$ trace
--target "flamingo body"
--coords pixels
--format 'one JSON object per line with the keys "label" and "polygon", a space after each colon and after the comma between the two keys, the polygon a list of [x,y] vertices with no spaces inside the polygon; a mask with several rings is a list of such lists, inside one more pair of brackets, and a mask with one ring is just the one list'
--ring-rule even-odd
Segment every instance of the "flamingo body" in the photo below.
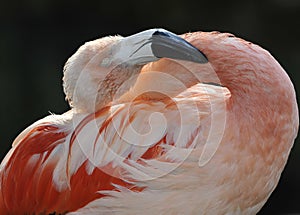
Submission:
{"label": "flamingo body", "polygon": [[[114,61],[121,61],[123,57],[120,52],[107,58],[107,54],[123,50],[124,44],[119,49],[109,44],[116,44],[120,40],[111,37],[89,43],[82,47],[66,64],[64,82],[67,97],[73,107],[70,111],[61,115],[51,115],[31,125],[16,138],[10,151],[1,163],[0,176],[0,214],[47,214],[55,212],[59,214],[236,214],[256,214],[264,204],[278,183],[298,130],[298,112],[293,85],[283,69],[269,53],[260,47],[228,34],[198,32],[182,35],[182,38],[204,53],[202,61],[189,57],[169,55],[179,60],[165,59],[153,60],[134,58],[132,65],[110,68]],[[129,37],[127,44],[137,37]],[[209,64],[205,62],[204,55],[208,58]],[[137,62],[143,62],[141,67]]]}

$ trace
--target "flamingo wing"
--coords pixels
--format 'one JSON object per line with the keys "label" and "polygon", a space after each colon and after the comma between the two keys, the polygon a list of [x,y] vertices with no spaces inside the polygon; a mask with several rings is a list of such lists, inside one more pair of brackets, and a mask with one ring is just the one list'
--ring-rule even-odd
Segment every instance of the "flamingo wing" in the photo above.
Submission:
{"label": "flamingo wing", "polygon": [[[91,208],[94,208],[96,212],[110,210],[109,204],[105,205],[107,200],[123,193],[138,193],[148,189],[147,181],[166,175],[175,169],[180,164],[197,148],[204,146],[209,128],[204,127],[210,119],[213,103],[218,104],[224,103],[230,94],[226,88],[202,84],[197,84],[170,100],[162,101],[143,101],[137,100],[131,103],[120,104],[105,108],[93,114],[85,114],[75,113],[71,111],[61,116],[52,115],[35,123],[17,137],[11,150],[1,164],[1,192],[3,201],[0,210],[17,214],[29,213],[46,214],[54,212],[64,213],[80,209],[78,213],[91,213]],[[215,112],[223,112],[217,108]]]}

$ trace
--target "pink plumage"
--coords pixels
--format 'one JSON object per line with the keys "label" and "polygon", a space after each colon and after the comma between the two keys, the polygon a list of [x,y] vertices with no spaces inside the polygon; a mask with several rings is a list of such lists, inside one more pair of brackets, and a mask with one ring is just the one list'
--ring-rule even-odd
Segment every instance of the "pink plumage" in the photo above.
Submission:
{"label": "pink plumage", "polygon": [[[262,207],[278,183],[298,130],[298,109],[293,85],[286,73],[275,59],[263,48],[228,34],[213,32],[195,32],[180,36],[198,49],[207,59],[209,63],[199,63],[187,54],[186,60],[174,55],[178,59],[162,58],[144,62],[145,58],[130,58],[141,49],[130,50],[130,46],[126,47],[122,37],[109,37],[86,43],[68,61],[65,67],[64,85],[67,98],[73,108],[63,115],[51,115],[33,124],[19,135],[14,142],[12,148],[0,165],[0,214],[47,214],[55,212],[59,214],[256,214]],[[129,59],[133,62],[143,61],[143,65],[135,64],[118,65]],[[160,31],[154,30],[150,37],[165,35]],[[122,49],[129,50],[129,57],[123,55]],[[128,37],[128,42],[139,37]],[[176,38],[176,42],[185,43]]]}

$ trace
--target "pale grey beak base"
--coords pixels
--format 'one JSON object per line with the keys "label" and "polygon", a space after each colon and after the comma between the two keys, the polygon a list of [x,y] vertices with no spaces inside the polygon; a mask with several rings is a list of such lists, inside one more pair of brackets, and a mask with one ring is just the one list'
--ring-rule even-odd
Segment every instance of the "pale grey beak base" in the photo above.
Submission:
{"label": "pale grey beak base", "polygon": [[158,58],[162,58],[164,57],[173,59],[189,61],[203,64],[208,62],[207,58],[202,52],[182,38],[172,33],[162,29],[163,30],[158,30],[154,32],[151,38],[151,46],[153,54]]}

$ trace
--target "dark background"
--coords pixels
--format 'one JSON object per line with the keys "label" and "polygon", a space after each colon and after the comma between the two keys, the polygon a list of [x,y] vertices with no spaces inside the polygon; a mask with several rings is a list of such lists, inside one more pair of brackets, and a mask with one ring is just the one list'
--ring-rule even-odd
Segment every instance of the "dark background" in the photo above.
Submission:
{"label": "dark background", "polygon": [[[62,70],[65,61],[84,42],[107,35],[120,34],[124,36],[155,27],[162,27],[177,33],[200,30],[205,31],[215,30],[229,32],[258,44],[269,50],[287,71],[295,85],[296,91],[300,91],[300,77],[299,73],[300,63],[300,0],[293,0],[237,1],[239,0],[215,1],[211,0],[207,1],[179,1],[175,0],[159,1],[126,0],[117,2],[112,0],[102,1],[79,1],[29,0],[25,2],[6,1],[0,4],[0,91],[1,95],[0,116],[0,158],[6,154],[14,138],[27,126],[51,112],[56,113],[62,113],[68,109],[61,86]],[[300,213],[300,148],[298,139],[293,149],[289,161],[278,186],[259,215],[274,214]]]}

